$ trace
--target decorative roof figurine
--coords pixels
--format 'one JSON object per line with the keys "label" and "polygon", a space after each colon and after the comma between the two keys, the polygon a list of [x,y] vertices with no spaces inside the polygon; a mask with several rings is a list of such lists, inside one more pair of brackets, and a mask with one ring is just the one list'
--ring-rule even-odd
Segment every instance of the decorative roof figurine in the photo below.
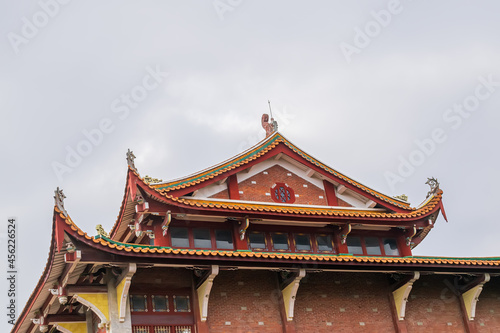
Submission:
{"label": "decorative roof figurine", "polygon": [[58,189],[60,188],[58,186],[57,189],[55,191],[55,197],[54,195],[55,203],[56,207],[66,216],[67,216],[67,213],[64,207],[64,200],[66,197],[64,194],[62,189]]}
{"label": "decorative roof figurine", "polygon": [[277,121],[272,118],[271,118],[269,123],[269,115],[267,114],[263,114],[261,119],[262,127],[265,129],[266,133],[266,137],[268,137],[278,130],[278,125]]}
{"label": "decorative roof figurine", "polygon": [[135,158],[136,158],[132,151],[129,148],[128,151],[126,155],[127,163],[130,168],[135,171],[137,171],[137,170],[134,163]]}
{"label": "decorative roof figurine", "polygon": [[432,178],[428,178],[428,181],[425,183],[431,187],[429,188],[431,188],[426,197],[427,198],[432,195],[436,194],[439,189],[439,183],[437,179],[433,177]]}
{"label": "decorative roof figurine", "polygon": [[96,227],[97,232],[99,236],[103,236],[104,237],[109,238],[108,232],[107,234],[101,224],[98,224]]}

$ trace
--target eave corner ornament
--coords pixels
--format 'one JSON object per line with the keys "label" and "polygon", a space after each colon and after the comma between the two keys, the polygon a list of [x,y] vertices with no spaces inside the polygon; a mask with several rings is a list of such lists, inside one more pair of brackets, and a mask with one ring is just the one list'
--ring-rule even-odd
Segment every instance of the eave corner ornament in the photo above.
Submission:
{"label": "eave corner ornament", "polygon": [[130,149],[128,149],[126,156],[128,166],[129,166],[132,170],[137,171],[137,170],[135,166],[134,161],[136,157]]}
{"label": "eave corner ornament", "polygon": [[404,194],[400,195],[394,196],[394,198],[399,199],[403,201],[408,202],[408,196]]}
{"label": "eave corner ornament", "polygon": [[107,234],[101,224],[98,224],[96,227],[96,228],[98,235],[99,236],[100,236],[104,237],[109,238],[108,232]]}
{"label": "eave corner ornament", "polygon": [[440,185],[437,179],[433,177],[428,179],[426,183],[426,184],[430,186],[430,190],[427,195],[426,198],[437,193],[439,189],[439,185]]}
{"label": "eave corner ornament", "polygon": [[55,191],[55,197],[54,195],[55,203],[56,207],[66,216],[67,216],[67,213],[64,207],[64,200],[66,197],[64,194],[62,189],[58,189],[60,188],[58,186],[57,189]]}
{"label": "eave corner ornament", "polygon": [[269,115],[267,114],[263,114],[261,119],[262,127],[265,129],[266,133],[266,137],[268,137],[278,130],[278,124],[276,120],[271,116],[270,121],[269,120]]}
{"label": "eave corner ornament", "polygon": [[145,182],[149,184],[152,183],[160,183],[164,181],[161,179],[151,177],[147,175],[143,178],[144,182]]}

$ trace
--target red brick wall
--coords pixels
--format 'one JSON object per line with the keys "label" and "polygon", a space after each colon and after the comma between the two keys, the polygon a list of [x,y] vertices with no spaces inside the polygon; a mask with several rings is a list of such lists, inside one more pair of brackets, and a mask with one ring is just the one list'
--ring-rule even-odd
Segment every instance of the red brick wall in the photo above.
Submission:
{"label": "red brick wall", "polygon": [[[271,193],[271,187],[276,183],[285,183],[292,188],[296,195],[299,195],[295,200],[294,204],[319,205],[327,205],[326,196],[324,190],[311,183],[291,172],[279,165],[275,165],[262,172],[259,173],[248,179],[239,183],[239,191],[242,191],[239,199],[249,201],[274,202],[270,196],[265,193]],[[211,196],[213,198],[228,198],[227,189]],[[342,201],[342,206],[351,206]],[[290,172],[291,176],[288,175]]]}
{"label": "red brick wall", "polygon": [[[208,315],[207,321],[211,332],[221,333],[225,332],[238,333],[256,332],[269,333],[278,333],[282,332],[281,320],[278,301],[277,278],[275,272],[265,271],[257,271],[242,270],[238,271],[221,271],[215,279],[209,300]],[[230,321],[230,325],[225,324]]]}
{"label": "red brick wall", "polygon": [[445,275],[423,275],[419,280],[414,283],[406,309],[406,320],[409,333],[414,332],[436,333],[447,332],[465,332],[459,300],[445,284],[446,279],[452,279]]}
{"label": "red brick wall", "polygon": [[[309,273],[301,280],[295,303],[295,319],[288,324],[295,327],[297,333],[308,332],[322,333],[339,332],[361,332],[380,333],[395,332],[389,297],[389,283],[387,274],[379,273],[348,273],[322,272],[320,273]],[[216,277],[209,302],[208,323],[211,332],[229,332],[244,333],[257,332],[282,333],[279,297],[277,286],[277,272],[241,270],[238,271],[223,271]],[[434,333],[449,332],[465,332],[459,301],[443,282],[451,277],[444,275],[424,275],[414,284],[406,309],[406,323],[409,333],[416,332]],[[478,332],[500,332],[500,278],[494,278],[484,289],[477,304],[476,325]]]}
{"label": "red brick wall", "polygon": [[389,286],[386,274],[363,274],[322,272],[324,273],[309,273],[301,282],[297,295],[295,306],[295,323],[297,332],[359,332],[386,333],[395,331],[392,319],[391,310],[388,296]]}
{"label": "red brick wall", "polygon": [[476,315],[475,319],[477,331],[480,332],[487,332],[489,333],[500,332],[500,277],[492,277],[490,282],[485,284],[476,306]]}

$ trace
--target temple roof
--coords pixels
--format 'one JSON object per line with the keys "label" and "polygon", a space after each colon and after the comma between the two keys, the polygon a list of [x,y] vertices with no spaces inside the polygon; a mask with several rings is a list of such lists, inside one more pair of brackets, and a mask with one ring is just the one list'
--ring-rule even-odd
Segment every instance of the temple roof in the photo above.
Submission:
{"label": "temple roof", "polygon": [[279,147],[283,145],[290,149],[294,154],[296,159],[307,165],[310,164],[317,167],[327,175],[342,184],[361,190],[366,194],[375,198],[382,200],[393,207],[405,210],[413,210],[408,202],[381,193],[368,187],[323,163],[305,152],[292,143],[279,132],[273,134],[249,149],[223,162],[211,167],[185,177],[165,182],[156,183],[152,186],[160,191],[160,193],[167,193],[195,186],[236,169],[244,169],[246,165],[262,156],[269,155]]}

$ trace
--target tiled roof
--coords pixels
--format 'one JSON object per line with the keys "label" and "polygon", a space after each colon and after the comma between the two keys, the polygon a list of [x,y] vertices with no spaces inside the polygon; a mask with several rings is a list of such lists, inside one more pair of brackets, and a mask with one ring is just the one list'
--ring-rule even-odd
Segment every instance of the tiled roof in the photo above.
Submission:
{"label": "tiled roof", "polygon": [[338,217],[358,217],[390,219],[406,219],[417,218],[429,214],[439,203],[442,197],[443,192],[440,190],[426,202],[426,204],[413,211],[405,213],[386,213],[367,210],[335,209],[328,207],[323,208],[317,207],[276,205],[261,203],[236,203],[229,201],[212,201],[208,199],[182,198],[173,197],[162,191],[155,189],[172,203],[176,203],[198,208],[202,208],[225,209],[235,211],[249,211],[275,213],[303,215],[331,216]]}
{"label": "tiled roof", "polygon": [[494,266],[500,266],[500,258],[495,257],[477,258],[457,258],[435,257],[391,257],[369,256],[361,256],[326,254],[285,253],[279,252],[260,252],[244,251],[210,250],[185,249],[145,245],[116,242],[106,237],[101,236],[91,237],[84,232],[74,224],[70,218],[63,215],[56,209],[56,211],[71,229],[80,237],[92,242],[97,246],[104,250],[114,250],[122,252],[125,256],[128,253],[140,253],[152,255],[177,255],[181,257],[223,257],[246,258],[272,259],[309,261],[347,263],[357,263],[362,264],[366,263],[387,264],[420,264],[443,265]]}
{"label": "tiled roof", "polygon": [[367,193],[377,198],[400,208],[408,210],[414,210],[409,205],[409,203],[403,202],[374,190],[358,182],[331,168],[300,149],[294,145],[278,132],[262,141],[245,152],[217,165],[187,177],[164,183],[152,185],[163,193],[167,193],[171,191],[184,188],[195,185],[218,176],[226,172],[246,164],[266,154],[281,143],[285,145],[294,152],[309,162],[330,174]]}

